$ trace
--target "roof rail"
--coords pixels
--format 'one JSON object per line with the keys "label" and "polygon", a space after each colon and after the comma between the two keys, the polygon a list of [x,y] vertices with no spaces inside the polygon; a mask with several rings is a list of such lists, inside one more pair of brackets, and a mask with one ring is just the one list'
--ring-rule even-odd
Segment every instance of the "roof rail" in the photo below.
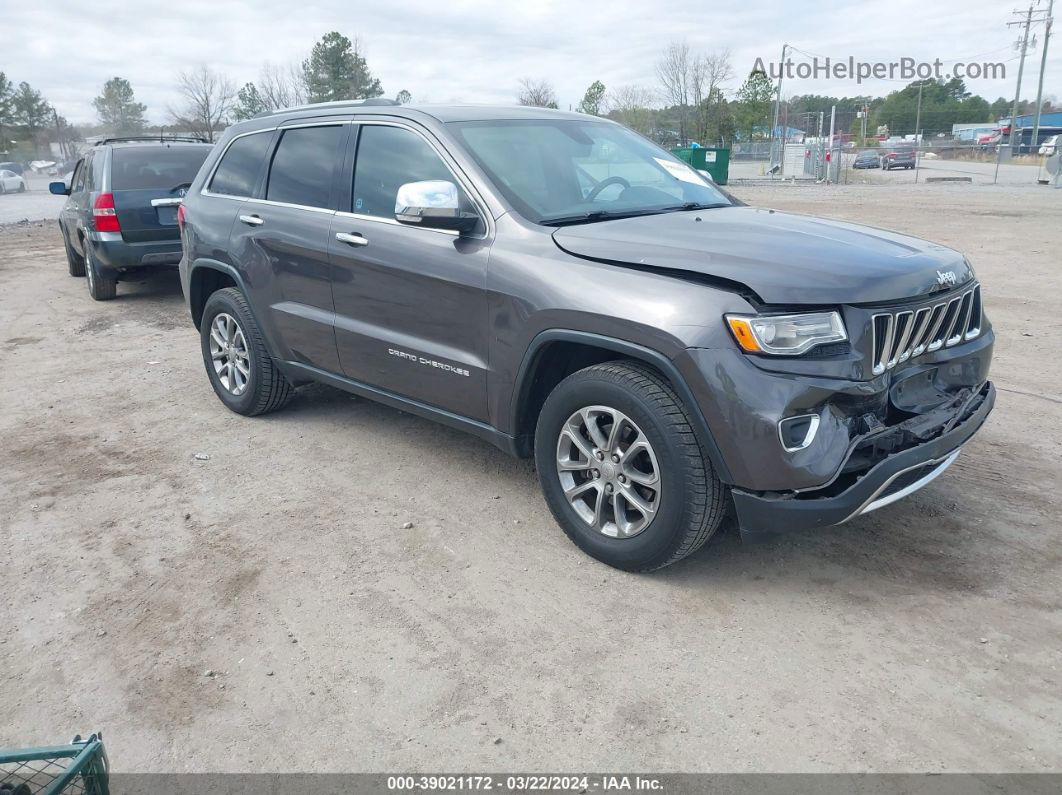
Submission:
{"label": "roof rail", "polygon": [[115,136],[103,138],[95,142],[94,146],[97,146],[114,143],[131,142],[152,142],[156,143],[179,142],[210,143],[204,138],[199,136],[163,135],[156,136]]}
{"label": "roof rail", "polygon": [[283,108],[272,111],[264,111],[257,114],[252,118],[260,118],[288,112],[310,110],[317,108],[335,108],[347,106],[355,107],[362,106],[397,106],[401,104],[395,100],[383,98],[367,98],[354,100],[340,100],[306,104],[287,108]]}

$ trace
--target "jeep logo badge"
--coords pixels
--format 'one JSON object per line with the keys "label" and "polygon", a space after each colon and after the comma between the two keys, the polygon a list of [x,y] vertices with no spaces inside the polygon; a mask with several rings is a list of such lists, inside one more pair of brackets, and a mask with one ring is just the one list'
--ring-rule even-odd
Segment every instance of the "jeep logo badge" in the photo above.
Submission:
{"label": "jeep logo badge", "polygon": [[947,286],[953,286],[957,284],[957,277],[954,271],[936,271],[937,279],[937,284],[942,287]]}

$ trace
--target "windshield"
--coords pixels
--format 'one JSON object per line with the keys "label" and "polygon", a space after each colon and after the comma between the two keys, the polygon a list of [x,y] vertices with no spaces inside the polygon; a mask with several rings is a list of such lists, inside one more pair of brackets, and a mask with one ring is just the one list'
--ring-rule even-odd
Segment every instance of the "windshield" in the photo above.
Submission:
{"label": "windshield", "polygon": [[111,186],[113,190],[136,190],[149,189],[170,190],[189,185],[194,179],[207,154],[211,151],[210,146],[149,146],[139,145],[114,149],[112,155]]}
{"label": "windshield", "polygon": [[658,212],[730,205],[731,201],[703,175],[665,151],[619,125],[598,121],[536,119],[532,120],[500,120],[450,123],[464,146],[496,186],[523,216],[534,222],[543,224],[586,221]]}

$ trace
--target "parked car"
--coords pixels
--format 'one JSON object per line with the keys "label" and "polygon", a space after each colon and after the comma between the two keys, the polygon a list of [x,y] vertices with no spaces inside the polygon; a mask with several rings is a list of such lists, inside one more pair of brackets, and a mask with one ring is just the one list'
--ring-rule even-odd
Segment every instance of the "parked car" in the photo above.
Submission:
{"label": "parked car", "polygon": [[882,162],[880,152],[873,150],[867,150],[858,154],[852,163],[852,168],[857,169],[873,169],[881,167]]}
{"label": "parked car", "polygon": [[5,162],[0,162],[0,170],[5,170],[10,171],[20,176],[23,176],[25,171],[24,166],[20,163],[12,161],[7,161]]}
{"label": "parked car", "polygon": [[1039,154],[1041,155],[1050,156],[1054,154],[1058,145],[1058,140],[1059,136],[1055,135],[1044,139],[1039,149]]}
{"label": "parked car", "polygon": [[912,146],[896,146],[888,149],[880,155],[881,161],[881,168],[884,170],[890,170],[896,168],[913,169],[916,164],[916,149]]}
{"label": "parked car", "polygon": [[2,169],[0,172],[0,194],[12,192],[25,192],[26,185],[23,177],[7,169]]}
{"label": "parked car", "polygon": [[182,254],[176,213],[185,192],[212,147],[200,139],[168,139],[163,142],[155,138],[115,138],[102,140],[77,163],[69,181],[50,182],[50,192],[69,196],[60,213],[59,223],[71,276],[87,276],[88,293],[96,300],[107,300],[116,297],[116,285],[120,279],[147,269],[177,266]]}
{"label": "parked car", "polygon": [[745,206],[666,151],[610,120],[538,108],[398,105],[377,100],[282,111],[232,125],[199,171],[179,212],[184,248],[180,276],[208,378],[221,403],[238,414],[259,415],[285,406],[300,383],[321,382],[475,434],[518,456],[534,456],[546,502],[566,534],[589,555],[621,569],[652,571],[695,552],[716,530],[731,506],[746,538],[841,523],[911,494],[944,472],[992,409],[996,392],[987,378],[994,337],[971,266],[961,253],[899,233]]}

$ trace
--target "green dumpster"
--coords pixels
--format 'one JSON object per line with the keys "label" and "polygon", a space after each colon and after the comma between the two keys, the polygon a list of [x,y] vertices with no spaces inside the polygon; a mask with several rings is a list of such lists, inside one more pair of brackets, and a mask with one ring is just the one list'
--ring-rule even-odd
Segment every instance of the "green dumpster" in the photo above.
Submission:
{"label": "green dumpster", "polygon": [[728,180],[730,149],[726,148],[711,148],[703,147],[687,148],[674,148],[671,151],[675,156],[699,170],[707,171],[718,185],[726,185]]}

